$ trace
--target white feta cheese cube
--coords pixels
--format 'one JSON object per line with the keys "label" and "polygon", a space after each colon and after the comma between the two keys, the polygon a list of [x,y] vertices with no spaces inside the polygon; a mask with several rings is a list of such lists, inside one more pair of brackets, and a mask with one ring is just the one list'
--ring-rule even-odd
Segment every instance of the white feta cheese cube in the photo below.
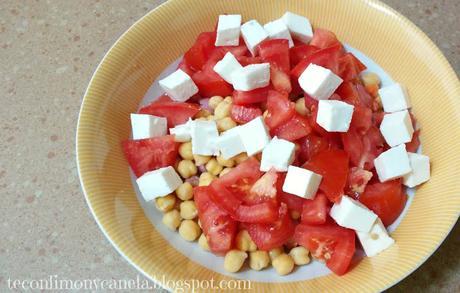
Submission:
{"label": "white feta cheese cube", "polygon": [[300,76],[298,80],[300,87],[309,95],[313,98],[317,100],[324,100],[329,98],[339,86],[343,81],[341,78],[328,69],[314,64],[310,64]]}
{"label": "white feta cheese cube", "polygon": [[275,136],[270,142],[263,150],[262,155],[260,170],[266,172],[273,168],[279,172],[284,172],[288,170],[288,167],[292,162],[294,158],[295,144],[289,141],[283,139],[279,139]]}
{"label": "white feta cheese cube", "polygon": [[241,33],[246,45],[248,49],[254,57],[257,53],[256,50],[258,45],[263,41],[268,38],[268,34],[267,33],[257,20],[250,20],[242,25],[241,28]]}
{"label": "white feta cheese cube", "polygon": [[355,231],[361,243],[365,253],[368,257],[372,257],[376,255],[385,250],[394,244],[394,240],[389,236],[381,220],[378,217],[377,219],[369,232],[363,232]]}
{"label": "white feta cheese cube", "polygon": [[240,126],[237,126],[222,133],[219,137],[216,142],[217,147],[222,157],[227,160],[237,155],[246,151],[239,134],[239,130]]}
{"label": "white feta cheese cube", "polygon": [[354,110],[354,106],[341,101],[333,100],[320,100],[318,104],[318,111],[316,121],[320,126],[329,132],[347,132],[349,128]]}
{"label": "white feta cheese cube", "polygon": [[213,70],[227,82],[231,84],[233,83],[232,80],[232,73],[235,71],[243,68],[242,66],[234,56],[231,52],[227,52],[224,57],[224,58],[217,62],[213,69]]}
{"label": "white feta cheese cube", "polygon": [[216,142],[219,136],[217,128],[215,121],[204,121],[196,120],[191,122],[191,129],[192,149],[192,153],[196,155],[204,155],[208,156],[213,155],[217,155],[218,153]]}
{"label": "white feta cheese cube", "polygon": [[408,152],[409,160],[412,171],[403,177],[403,184],[411,188],[423,183],[430,179],[430,161],[428,156],[423,155],[415,153]]}
{"label": "white feta cheese cube", "polygon": [[260,64],[251,64],[234,71],[231,75],[231,79],[235,90],[247,91],[268,86],[270,79],[270,63],[262,63]]}
{"label": "white feta cheese cube", "polygon": [[377,219],[377,215],[361,203],[345,195],[343,195],[339,203],[334,204],[330,211],[330,215],[336,222],[340,226],[362,232],[368,233],[371,229]]}
{"label": "white feta cheese cube", "polygon": [[407,110],[386,114],[385,114],[380,126],[380,130],[388,145],[392,147],[396,146],[400,144],[410,142],[414,131],[411,120],[409,112]]}
{"label": "white feta cheese cube", "polygon": [[177,125],[173,128],[169,129],[171,135],[174,135],[175,141],[180,142],[187,142],[191,140],[191,125],[192,121],[190,118],[186,123],[178,125]]}
{"label": "white feta cheese cube", "polygon": [[198,92],[198,88],[189,75],[180,69],[176,70],[176,71],[158,82],[161,87],[173,100],[182,102],[187,100]]}
{"label": "white feta cheese cube", "polygon": [[145,201],[148,202],[158,197],[164,196],[174,191],[182,184],[182,180],[176,172],[173,167],[169,166],[148,172],[144,174],[136,180],[140,191]]}
{"label": "white feta cheese cube", "polygon": [[405,110],[411,107],[411,105],[408,97],[407,90],[400,84],[396,83],[391,85],[380,88],[378,92],[381,99],[384,111],[389,113],[398,111]]}
{"label": "white feta cheese cube", "polygon": [[321,182],[322,176],[311,171],[310,170],[290,165],[288,168],[287,173],[282,189],[283,191],[303,198],[310,199],[314,198]]}
{"label": "white feta cheese cube", "polygon": [[163,117],[159,117],[151,115],[145,114],[132,114],[130,115],[132,130],[132,135],[134,140],[150,138],[160,136],[166,135],[167,131],[167,119]]}
{"label": "white feta cheese cube", "polygon": [[239,134],[242,142],[244,146],[246,152],[248,156],[251,156],[260,152],[261,152],[270,141],[270,137],[268,129],[263,120],[262,115],[256,118],[239,127]]}
{"label": "white feta cheese cube", "polygon": [[239,41],[241,22],[241,15],[219,15],[216,37],[215,46],[239,46]]}
{"label": "white feta cheese cube", "polygon": [[278,19],[276,20],[268,23],[264,25],[264,28],[266,32],[267,32],[270,39],[284,39],[288,40],[289,45],[289,49],[290,48],[294,46],[293,40],[292,39],[288,28],[282,19]]}
{"label": "white feta cheese cube", "polygon": [[382,153],[374,160],[374,164],[380,181],[383,182],[401,177],[411,172],[412,170],[410,164],[408,155],[405,144],[400,145],[392,148]]}
{"label": "white feta cheese cube", "polygon": [[292,36],[300,41],[305,43],[309,43],[313,37],[313,31],[310,22],[306,17],[289,12],[286,12],[281,18],[288,28]]}

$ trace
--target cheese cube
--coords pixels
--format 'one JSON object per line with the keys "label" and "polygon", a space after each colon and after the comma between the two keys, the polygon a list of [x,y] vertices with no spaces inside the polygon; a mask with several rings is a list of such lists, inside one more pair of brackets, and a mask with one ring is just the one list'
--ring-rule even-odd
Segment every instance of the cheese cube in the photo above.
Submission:
{"label": "cheese cube", "polygon": [[148,202],[158,197],[164,196],[174,191],[182,184],[182,180],[176,172],[173,167],[169,166],[148,172],[144,174],[136,180],[140,191],[145,201]]}
{"label": "cheese cube", "polygon": [[264,122],[262,115],[256,118],[239,127],[239,133],[240,137],[248,156],[251,156],[260,152],[261,152],[270,141],[270,136],[267,127]]}
{"label": "cheese cube", "polygon": [[293,162],[294,156],[295,144],[289,141],[283,139],[279,139],[275,136],[270,142],[263,150],[262,155],[260,170],[266,172],[273,168],[279,172],[284,172],[288,170],[288,166]]}
{"label": "cheese cube", "polygon": [[150,138],[160,136],[166,135],[167,131],[167,119],[163,117],[159,117],[151,115],[145,114],[131,114],[130,117],[131,118],[132,134],[134,140]]}
{"label": "cheese cube", "polygon": [[261,64],[251,64],[234,71],[231,75],[231,79],[235,90],[247,91],[268,86],[270,79],[270,63],[263,63]]}
{"label": "cheese cube", "polygon": [[397,83],[381,88],[378,92],[381,99],[384,111],[389,113],[398,111],[405,110],[411,107],[411,106],[406,89],[400,84]]}
{"label": "cheese cube", "polygon": [[318,106],[318,111],[316,121],[320,126],[329,132],[347,132],[349,128],[354,110],[354,106],[341,101],[333,100],[320,100]]}
{"label": "cheese cube", "polygon": [[405,144],[400,145],[392,148],[380,154],[374,161],[375,168],[380,181],[383,182],[401,177],[411,172],[412,170],[410,164],[408,155]]}
{"label": "cheese cube", "polygon": [[300,41],[305,43],[309,43],[313,37],[313,32],[312,27],[309,21],[306,17],[289,12],[286,12],[281,18],[288,28],[292,36]]}
{"label": "cheese cube", "polygon": [[187,100],[198,92],[198,88],[197,87],[189,75],[180,69],[176,70],[176,71],[158,82],[161,87],[173,100],[182,102]]}
{"label": "cheese cube", "polygon": [[414,131],[411,120],[409,112],[406,110],[402,111],[388,114],[385,114],[380,126],[380,130],[388,145],[392,147],[396,146],[400,144],[410,142]]}
{"label": "cheese cube", "polygon": [[253,56],[257,54],[256,50],[258,45],[263,41],[268,38],[268,34],[267,33],[257,20],[250,20],[242,25],[241,28],[241,33],[247,47]]}
{"label": "cheese cube", "polygon": [[423,183],[429,180],[430,176],[430,161],[428,156],[423,155],[415,153],[408,152],[409,160],[412,170],[410,173],[406,174],[403,178],[403,184],[411,188]]}
{"label": "cheese cube", "polygon": [[216,143],[217,148],[224,159],[229,159],[241,153],[245,152],[245,148],[243,144],[239,134],[239,130],[240,126],[237,126],[222,133],[217,140]]}
{"label": "cheese cube", "polygon": [[289,49],[290,48],[294,46],[293,40],[292,39],[288,28],[282,19],[278,19],[278,20],[273,21],[266,24],[264,26],[265,31],[267,32],[270,39],[284,39],[288,40],[289,45]]}
{"label": "cheese cube", "polygon": [[356,233],[360,241],[365,252],[368,257],[372,257],[378,254],[389,247],[394,244],[394,240],[389,236],[381,220],[378,217],[377,219],[369,232],[361,232],[357,231]]}
{"label": "cheese cube", "polygon": [[377,218],[377,215],[365,206],[359,202],[345,195],[343,195],[339,203],[334,204],[330,211],[330,216],[335,220],[337,224],[343,227],[366,233],[370,231],[374,224]]}
{"label": "cheese cube", "polygon": [[192,121],[190,118],[186,123],[178,125],[177,125],[173,128],[169,129],[171,135],[175,135],[174,136],[175,141],[180,142],[187,142],[191,140],[191,125]]}
{"label": "cheese cube", "polygon": [[321,182],[322,176],[311,171],[310,170],[290,165],[288,169],[287,173],[282,189],[285,192],[296,195],[303,198],[310,199],[314,198]]}
{"label": "cheese cube", "polygon": [[339,76],[335,75],[332,71],[328,69],[314,64],[310,64],[300,76],[298,80],[299,84],[304,91],[313,98],[317,100],[324,100],[329,98],[339,86],[343,81]]}
{"label": "cheese cube", "polygon": [[241,15],[219,15],[218,25],[217,28],[215,46],[239,46],[239,41],[241,22]]}
{"label": "cheese cube", "polygon": [[231,84],[232,84],[232,73],[235,71],[243,68],[242,66],[237,60],[231,52],[227,52],[223,59],[217,62],[213,69],[213,70],[227,82]]}
{"label": "cheese cube", "polygon": [[191,129],[192,149],[192,153],[196,155],[203,155],[208,156],[213,155],[217,155],[218,153],[216,142],[219,136],[217,128],[215,121],[206,121],[196,120],[191,122]]}

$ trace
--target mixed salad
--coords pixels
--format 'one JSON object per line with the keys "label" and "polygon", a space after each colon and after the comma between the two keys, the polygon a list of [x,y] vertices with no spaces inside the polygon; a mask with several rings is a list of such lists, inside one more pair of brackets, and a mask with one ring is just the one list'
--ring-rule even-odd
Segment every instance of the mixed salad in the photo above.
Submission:
{"label": "mixed salad", "polygon": [[224,269],[230,272],[240,271],[247,259],[250,269],[259,270],[272,266],[281,276],[291,273],[295,266],[308,265],[311,257],[322,262],[337,275],[345,274],[357,249],[361,246],[368,257],[373,257],[391,246],[395,242],[385,229],[399,217],[406,203],[405,187],[414,187],[428,180],[430,176],[429,157],[417,153],[420,131],[413,114],[407,92],[403,85],[397,83],[380,88],[380,78],[374,73],[365,71],[366,67],[356,56],[346,51],[333,32],[319,28],[313,29],[308,18],[287,11],[282,17],[263,26],[253,19],[242,24],[241,15],[220,15],[215,30],[199,34],[195,42],[185,53],[176,71],[158,82],[165,94],[131,115],[133,137],[121,144],[144,200],[153,203],[163,214],[162,223],[188,241],[197,241],[200,247],[224,258]]}

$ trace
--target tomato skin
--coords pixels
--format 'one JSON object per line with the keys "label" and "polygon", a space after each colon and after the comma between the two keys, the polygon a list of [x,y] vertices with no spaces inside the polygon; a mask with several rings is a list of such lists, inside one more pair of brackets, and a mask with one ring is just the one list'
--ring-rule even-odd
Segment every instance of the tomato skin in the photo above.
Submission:
{"label": "tomato skin", "polygon": [[339,226],[333,222],[330,222],[320,225],[301,224],[297,225],[295,230],[294,239],[297,243],[308,249],[315,258],[326,260],[326,266],[339,276],[345,274],[349,267],[352,258],[355,252],[355,235],[354,231]]}
{"label": "tomato skin", "polygon": [[242,105],[238,105],[232,104],[231,112],[230,115],[232,119],[238,123],[243,124],[244,124],[254,119],[259,116],[262,116],[262,112],[260,108],[256,107],[247,107]]}
{"label": "tomato skin", "polygon": [[232,95],[233,91],[232,85],[228,83],[223,79],[215,72],[211,69],[206,67],[206,64],[202,70],[197,72],[192,75],[192,78],[199,90],[199,94],[203,97],[211,97],[216,95],[221,96],[227,96]]}
{"label": "tomato skin", "polygon": [[289,52],[291,67],[295,67],[298,63],[304,59],[305,59],[317,51],[320,50],[319,48],[311,45],[301,43],[303,44],[296,46],[295,46],[289,49]]}
{"label": "tomato skin", "polygon": [[202,32],[197,38],[195,42],[192,46],[184,55],[184,59],[189,66],[191,70],[197,71],[201,70],[203,66],[207,61],[215,46],[214,47],[216,32]]}
{"label": "tomato skin", "polygon": [[217,207],[210,199],[210,194],[213,192],[211,188],[207,186],[203,186],[201,187],[195,187],[193,192],[194,194],[194,200],[198,210],[198,214],[202,228],[207,239],[211,251],[218,254],[223,254],[232,248],[236,233],[237,227],[237,223],[226,213]]}
{"label": "tomato skin", "polygon": [[347,179],[348,173],[349,156],[345,151],[337,149],[326,150],[319,153],[304,164],[302,167],[322,175],[322,180],[319,189],[324,192],[330,201],[334,202],[338,202],[343,194]]}
{"label": "tomato skin", "polygon": [[179,144],[174,141],[174,137],[170,135],[138,140],[126,140],[122,142],[122,148],[128,162],[136,177],[140,177],[146,172],[169,166],[174,165],[177,157]]}
{"label": "tomato skin", "polygon": [[361,72],[366,69],[366,66],[358,59],[351,53],[346,53],[341,57],[339,59],[339,75],[344,81],[348,81],[353,80],[358,78],[360,72]]}
{"label": "tomato skin", "polygon": [[389,226],[399,217],[405,206],[407,200],[407,196],[404,191],[400,179],[381,183],[379,182],[368,185],[363,193],[359,196],[359,201],[365,205],[379,216],[385,226]]}
{"label": "tomato skin", "polygon": [[287,140],[293,142],[301,138],[306,136],[311,133],[311,128],[308,119],[298,113],[294,113],[293,117],[285,123],[277,127],[270,132],[279,138]]}
{"label": "tomato skin", "polygon": [[311,46],[315,46],[319,48],[327,48],[333,46],[340,45],[341,47],[341,44],[334,33],[328,30],[319,28],[316,28],[314,32],[313,37],[310,43]]}
{"label": "tomato skin", "polygon": [[268,87],[259,88],[249,91],[242,91],[234,90],[233,93],[233,103],[237,105],[247,105],[254,104],[267,101],[266,100],[270,89],[270,86],[266,86]]}
{"label": "tomato skin", "polygon": [[268,91],[267,104],[267,109],[268,113],[265,118],[265,122],[267,126],[271,129],[275,128],[286,122],[294,116],[295,112],[295,104],[289,100],[288,96],[273,90]]}
{"label": "tomato skin", "polygon": [[285,243],[293,236],[295,227],[294,223],[291,218],[288,212],[287,206],[282,202],[279,208],[278,219],[272,223],[266,224],[248,224],[247,229],[250,236],[255,243],[257,245],[258,249],[267,251],[274,248],[278,247]]}
{"label": "tomato skin", "polygon": [[144,114],[148,114],[167,118],[169,128],[175,127],[177,125],[185,123],[190,118],[191,118],[200,111],[200,106],[194,103],[180,102],[170,101],[172,102],[164,101],[165,99],[164,97],[162,101],[155,101],[148,105],[141,108],[137,113]]}
{"label": "tomato skin", "polygon": [[320,192],[321,193],[317,193],[314,199],[308,199],[304,201],[302,209],[301,218],[301,222],[307,224],[323,224],[326,222],[327,216],[329,212],[328,199],[324,194]]}

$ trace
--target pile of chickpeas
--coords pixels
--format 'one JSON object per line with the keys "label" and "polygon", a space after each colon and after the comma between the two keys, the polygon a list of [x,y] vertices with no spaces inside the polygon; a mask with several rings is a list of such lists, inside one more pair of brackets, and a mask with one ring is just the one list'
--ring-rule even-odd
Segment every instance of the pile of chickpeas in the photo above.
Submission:
{"label": "pile of chickpeas", "polygon": [[[198,186],[208,186],[214,179],[231,171],[234,167],[249,157],[244,153],[229,159],[225,159],[220,156],[215,157],[209,156],[193,155],[191,141],[180,144],[179,151],[180,158],[175,167],[180,176],[186,181],[172,194],[157,198],[155,203],[158,210],[164,213],[162,223],[172,231],[178,230],[180,236],[187,241],[198,241],[199,246],[204,250],[209,251],[207,238],[202,232],[198,218],[198,212],[193,197],[193,184],[186,180],[199,175]],[[228,251],[225,256],[224,263],[225,270],[229,272],[238,272],[249,257],[248,264],[251,269],[259,271],[272,265],[279,275],[285,275],[291,273],[295,266],[307,265],[310,261],[309,251],[301,246],[287,244],[283,247],[279,247],[268,251],[259,250],[246,230],[240,230],[237,234],[235,241],[235,249]],[[201,110],[196,117],[197,120],[215,120],[219,132],[223,132],[237,126],[230,116],[232,101],[232,97],[213,96],[209,101],[209,108],[214,111]],[[365,73],[360,77],[365,87],[378,87],[380,83],[379,77],[374,73]],[[305,117],[310,111],[306,108],[304,98],[298,98],[295,103],[295,110]],[[301,215],[297,213],[291,213],[292,219],[298,219]],[[204,166],[205,171],[200,173],[198,166]],[[268,115],[265,110],[263,116]]]}

